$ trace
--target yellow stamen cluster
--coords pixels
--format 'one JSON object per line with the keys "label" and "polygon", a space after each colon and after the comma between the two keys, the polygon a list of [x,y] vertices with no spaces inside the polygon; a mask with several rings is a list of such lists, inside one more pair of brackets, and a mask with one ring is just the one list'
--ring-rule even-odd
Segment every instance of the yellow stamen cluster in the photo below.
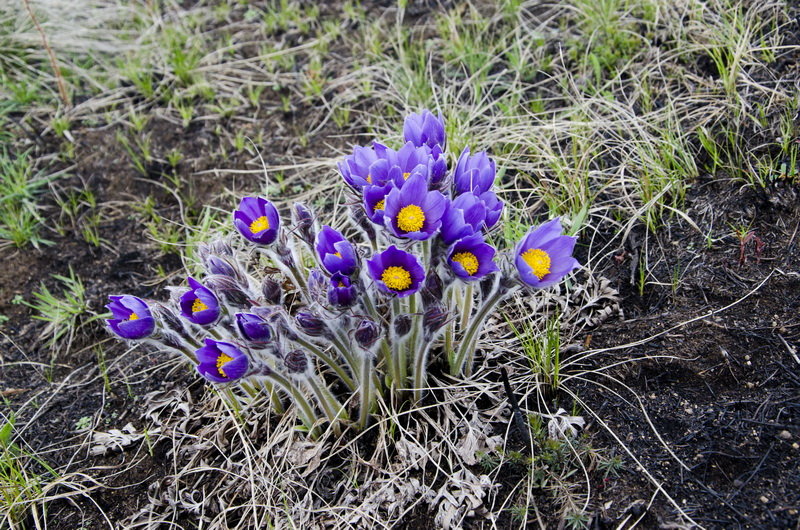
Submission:
{"label": "yellow stamen cluster", "polygon": [[521,256],[525,263],[531,268],[534,275],[540,280],[545,276],[550,273],[551,259],[547,252],[540,249],[529,249],[521,254]]}
{"label": "yellow stamen cluster", "polygon": [[196,298],[193,303],[191,308],[193,313],[195,313],[209,309],[209,307],[203,302],[198,298]]}
{"label": "yellow stamen cluster", "polygon": [[404,172],[403,175],[403,179],[406,180],[409,178],[410,174],[410,172]]}
{"label": "yellow stamen cluster", "polygon": [[269,222],[266,216],[261,216],[252,222],[249,227],[250,231],[254,234],[261,232],[270,228]]}
{"label": "yellow stamen cluster", "polygon": [[413,232],[421,230],[425,221],[425,215],[422,209],[416,205],[412,204],[404,207],[397,213],[397,224],[400,229],[405,232]]}
{"label": "yellow stamen cluster", "polygon": [[479,266],[479,262],[477,258],[473,253],[464,251],[466,252],[459,252],[452,256],[453,261],[461,264],[466,271],[470,276],[474,275],[478,270]]}
{"label": "yellow stamen cluster", "polygon": [[343,258],[342,257],[340,252],[335,252],[334,255],[335,256],[339,258]]}
{"label": "yellow stamen cluster", "polygon": [[218,371],[222,377],[228,377],[226,373],[224,372],[223,367],[224,365],[233,360],[233,358],[223,353],[220,353],[217,359],[216,364]]}
{"label": "yellow stamen cluster", "polygon": [[137,314],[132,312],[128,318],[129,322],[130,321],[136,320],[140,318]]}
{"label": "yellow stamen cluster", "polygon": [[381,277],[382,282],[389,288],[396,291],[402,291],[408,289],[411,285],[412,282],[410,272],[399,266],[390,266],[385,269]]}
{"label": "yellow stamen cluster", "polygon": [[372,179],[371,175],[367,175],[366,179],[365,179],[367,183],[371,184],[372,183]]}
{"label": "yellow stamen cluster", "polygon": [[386,200],[382,199],[376,203],[374,207],[374,209],[375,211],[384,210],[385,205],[385,201]]}

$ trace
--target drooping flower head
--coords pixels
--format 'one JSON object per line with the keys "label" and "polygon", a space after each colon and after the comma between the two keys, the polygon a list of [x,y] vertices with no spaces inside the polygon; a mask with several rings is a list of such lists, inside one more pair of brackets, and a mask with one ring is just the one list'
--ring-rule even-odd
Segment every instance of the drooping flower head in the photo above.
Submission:
{"label": "drooping flower head", "polygon": [[349,277],[340,273],[335,273],[330,278],[327,296],[329,303],[335,307],[343,308],[352,306],[356,301],[357,292]]}
{"label": "drooping flower head", "polygon": [[235,345],[227,342],[218,341],[206,338],[205,346],[198,349],[195,353],[199,363],[197,367],[198,372],[209,381],[217,383],[224,383],[239,379],[245,375],[249,366],[249,361],[247,355]]}
{"label": "drooping flower head", "polygon": [[238,329],[242,338],[248,341],[256,343],[266,343],[272,338],[272,332],[270,326],[261,316],[250,313],[237,313],[235,316]]}
{"label": "drooping flower head", "polygon": [[119,337],[132,340],[145,338],[152,334],[155,328],[155,321],[147,304],[139,298],[131,295],[115,295],[109,297],[110,303],[105,306],[112,314],[112,318],[106,320],[109,327]]}
{"label": "drooping flower head", "polygon": [[271,202],[261,197],[243,197],[241,201],[239,207],[234,213],[234,224],[237,229],[247,240],[260,245],[269,245],[277,239],[280,220],[277,210]]}
{"label": "drooping flower head", "polygon": [[442,224],[439,235],[444,243],[449,245],[458,240],[478,232],[483,228],[486,217],[486,207],[479,197],[471,193],[464,193],[449,201],[442,219]]}
{"label": "drooping flower head", "polygon": [[180,297],[180,306],[182,315],[190,321],[196,324],[203,326],[213,324],[218,318],[220,314],[220,307],[218,299],[212,291],[194,279],[190,277],[187,279],[190,289]]}
{"label": "drooping flower head", "polygon": [[487,275],[499,269],[493,260],[496,251],[493,247],[485,242],[481,234],[474,234],[456,242],[449,250],[447,261],[454,274],[460,279],[466,281],[472,281],[482,279]]}
{"label": "drooping flower head", "polygon": [[517,245],[515,251],[515,265],[523,282],[535,288],[544,288],[555,284],[574,269],[579,267],[579,263],[571,256],[576,241],[575,237],[563,236],[559,217],[531,230]]}
{"label": "drooping flower head", "polygon": [[446,139],[444,121],[443,117],[440,112],[438,117],[433,115],[427,108],[420,113],[412,113],[405,118],[403,130],[404,138],[404,142],[411,142],[417,147],[425,145],[432,148],[437,146],[443,150],[445,146]]}
{"label": "drooping flower head", "polygon": [[385,199],[384,220],[385,225],[391,233],[398,237],[420,240],[425,240],[431,237],[441,226],[441,219],[446,206],[446,199],[439,191],[428,191],[427,180],[421,175],[414,175],[404,182],[401,188],[391,190]]}
{"label": "drooping flower head", "polygon": [[316,245],[316,249],[321,263],[330,274],[339,273],[349,276],[356,270],[357,266],[356,254],[353,245],[348,241],[344,237],[341,233],[326,225],[320,231],[317,237]]}
{"label": "drooping flower head", "polygon": [[467,146],[460,156],[454,171],[454,182],[455,190],[457,194],[472,192],[478,195],[490,190],[492,188],[496,174],[495,162],[490,158],[486,152],[479,152],[474,155],[470,155],[470,151]]}
{"label": "drooping flower head", "polygon": [[375,254],[371,260],[367,260],[367,268],[370,276],[382,290],[400,297],[405,297],[415,293],[419,290],[425,278],[425,272],[417,257],[392,245],[383,252]]}

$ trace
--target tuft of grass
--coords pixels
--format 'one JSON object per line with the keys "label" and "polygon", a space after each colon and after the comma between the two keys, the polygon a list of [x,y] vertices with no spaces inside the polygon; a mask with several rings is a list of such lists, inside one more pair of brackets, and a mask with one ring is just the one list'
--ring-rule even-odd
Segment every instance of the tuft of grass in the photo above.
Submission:
{"label": "tuft of grass", "polygon": [[56,175],[45,176],[34,168],[28,151],[14,155],[5,147],[0,152],[0,239],[21,248],[29,244],[37,248],[41,245],[53,244],[40,234],[44,220],[41,215],[38,199],[45,185],[54,179]]}
{"label": "tuft of grass", "polygon": [[545,387],[545,392],[549,393],[557,391],[560,381],[561,363],[560,359],[561,351],[560,320],[556,315],[545,323],[544,330],[537,330],[529,319],[522,319],[517,325],[506,315],[506,321],[513,333],[529,363],[533,376],[537,382]]}

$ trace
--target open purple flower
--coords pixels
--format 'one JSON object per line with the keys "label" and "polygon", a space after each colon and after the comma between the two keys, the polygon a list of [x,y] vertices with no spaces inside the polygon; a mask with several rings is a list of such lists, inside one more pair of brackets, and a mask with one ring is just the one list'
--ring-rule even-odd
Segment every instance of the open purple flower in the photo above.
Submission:
{"label": "open purple flower", "polygon": [[237,313],[235,316],[238,329],[241,335],[245,340],[257,343],[266,343],[271,339],[272,333],[270,326],[262,317],[251,313]]}
{"label": "open purple flower", "polygon": [[331,305],[342,308],[352,306],[355,302],[357,293],[356,288],[352,283],[349,277],[340,273],[336,273],[331,276],[327,294],[328,300]]}
{"label": "open purple flower", "polygon": [[411,142],[417,147],[425,145],[432,148],[437,145],[444,150],[446,138],[444,120],[440,112],[437,118],[427,109],[418,114],[414,113],[409,115],[405,118],[403,131],[404,137],[404,141]]}
{"label": "open purple flower", "polygon": [[268,245],[274,242],[277,238],[280,221],[277,210],[271,202],[261,197],[243,197],[240,202],[239,208],[234,212],[234,224],[237,229],[247,240],[260,245]]}
{"label": "open purple flower", "polygon": [[155,328],[155,321],[147,304],[139,298],[131,295],[115,295],[109,297],[110,303],[104,306],[112,312],[112,318],[106,321],[111,330],[121,338],[133,340],[145,338],[152,334]]}
{"label": "open purple flower", "polygon": [[382,290],[400,297],[405,297],[413,294],[419,290],[425,278],[425,272],[419,261],[414,255],[399,249],[394,244],[385,251],[375,254],[371,260],[367,260],[367,266],[370,276]]}
{"label": "open purple flower", "polygon": [[191,289],[180,297],[180,306],[182,315],[190,321],[196,324],[203,326],[213,324],[218,318],[220,314],[220,307],[218,299],[212,291],[194,279],[189,277],[187,281]]}
{"label": "open purple flower", "polygon": [[316,249],[321,263],[330,274],[339,273],[346,275],[352,274],[357,269],[357,263],[355,250],[351,243],[345,239],[341,233],[327,225],[322,228],[317,237]]}
{"label": "open purple flower", "polygon": [[217,383],[224,383],[239,379],[245,375],[249,366],[249,361],[247,355],[235,345],[227,342],[218,341],[211,339],[205,339],[205,345],[195,352],[199,363],[197,367],[198,372],[209,381]]}
{"label": "open purple flower", "polygon": [[364,199],[364,209],[368,218],[373,222],[382,226],[384,225],[384,215],[385,201],[386,197],[391,190],[395,188],[394,183],[390,181],[382,186],[377,186],[369,185],[365,187],[363,191]]}
{"label": "open purple flower", "polygon": [[449,245],[456,241],[481,230],[486,218],[486,206],[477,196],[471,193],[464,193],[449,201],[442,219],[442,225],[440,229],[440,237],[445,244]]}
{"label": "open purple flower", "polygon": [[458,241],[449,249],[447,262],[457,277],[465,281],[471,281],[478,280],[495,271],[499,270],[493,259],[496,251],[493,247],[485,242],[481,234],[474,234]]}
{"label": "open purple flower", "polygon": [[480,152],[474,155],[470,155],[470,151],[467,146],[460,156],[454,171],[454,180],[455,190],[457,194],[468,192],[473,192],[478,195],[490,190],[492,187],[496,176],[495,163],[486,152]]}
{"label": "open purple flower", "polygon": [[394,182],[397,187],[400,187],[413,176],[420,175],[427,181],[430,179],[432,169],[434,168],[434,164],[444,165],[446,171],[446,163],[440,150],[437,150],[437,159],[432,158],[432,150],[426,146],[417,147],[412,142],[407,142],[400,150],[396,151],[395,155],[391,160],[388,175],[389,179]]}
{"label": "open purple flower", "polygon": [[555,284],[574,269],[579,267],[579,263],[571,256],[576,241],[575,237],[562,235],[562,231],[559,218],[556,218],[530,231],[517,245],[515,251],[515,265],[523,282],[535,288],[544,288]]}
{"label": "open purple flower", "polygon": [[401,188],[391,190],[385,199],[384,220],[386,226],[392,234],[398,237],[420,240],[425,240],[429,238],[439,229],[447,201],[439,191],[428,191],[427,182],[423,175],[414,175],[404,182]]}
{"label": "open purple flower", "polygon": [[[377,150],[373,147],[355,146],[352,154],[344,158],[344,160],[338,163],[338,168],[345,181],[353,188],[358,189],[369,184],[377,184],[385,181],[389,164],[381,155],[385,154],[384,150]],[[377,170],[381,178],[377,178],[373,179],[373,169]]]}

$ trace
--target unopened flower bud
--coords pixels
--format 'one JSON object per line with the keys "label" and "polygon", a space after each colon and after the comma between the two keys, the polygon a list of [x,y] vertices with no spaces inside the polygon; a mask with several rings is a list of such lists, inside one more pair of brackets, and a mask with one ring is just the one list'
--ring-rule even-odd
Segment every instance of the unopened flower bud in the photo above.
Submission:
{"label": "unopened flower bud", "polygon": [[267,277],[266,276],[262,282],[261,289],[262,294],[266,303],[274,305],[280,305],[282,297],[282,290],[280,284],[272,278]]}
{"label": "unopened flower bud", "polygon": [[294,228],[295,232],[303,241],[309,245],[313,245],[316,237],[314,227],[313,216],[306,206],[302,203],[294,203],[293,214]]}
{"label": "unopened flower bud", "polygon": [[375,240],[376,234],[375,226],[363,210],[360,206],[354,206],[350,208],[350,213],[355,225],[362,230],[368,241],[369,240]]}
{"label": "unopened flower bud", "polygon": [[423,302],[426,307],[430,305],[441,301],[443,294],[443,286],[442,281],[438,274],[434,271],[430,271],[426,276],[425,284],[421,291]]}
{"label": "unopened flower bud", "polygon": [[252,313],[236,313],[236,320],[237,326],[241,335],[245,340],[258,343],[265,343],[270,340],[272,333],[269,325],[264,319],[257,315]]}
{"label": "unopened flower bud", "polygon": [[309,274],[307,282],[307,289],[311,300],[320,304],[324,304],[327,300],[328,281],[325,275],[318,269],[312,269]]}
{"label": "unopened flower bud", "polygon": [[205,278],[205,285],[215,293],[220,298],[235,306],[244,307],[249,307],[251,303],[249,298],[238,282],[229,276],[217,275],[213,275]]}
{"label": "unopened flower bud", "polygon": [[395,317],[393,325],[395,334],[397,338],[401,338],[409,333],[411,326],[411,319],[409,315],[404,314],[400,314]]}
{"label": "unopened flower bud", "polygon": [[301,350],[293,350],[285,355],[284,359],[284,363],[288,371],[292,374],[299,375],[308,373],[309,367],[309,359],[305,352]]}
{"label": "unopened flower bud", "polygon": [[327,328],[321,318],[316,313],[307,310],[298,312],[295,317],[295,320],[301,330],[308,335],[314,337],[322,336],[327,332]]}
{"label": "unopened flower bud", "polygon": [[380,328],[377,323],[369,319],[363,319],[355,330],[354,335],[356,341],[363,349],[369,349],[377,340],[380,336]]}
{"label": "unopened flower bud", "polygon": [[448,313],[445,307],[440,304],[431,304],[426,310],[424,314],[424,324],[426,336],[431,336],[440,330],[448,321]]}
{"label": "unopened flower bud", "polygon": [[216,255],[209,255],[204,261],[205,267],[209,274],[227,276],[235,278],[237,276],[233,266],[224,259]]}

